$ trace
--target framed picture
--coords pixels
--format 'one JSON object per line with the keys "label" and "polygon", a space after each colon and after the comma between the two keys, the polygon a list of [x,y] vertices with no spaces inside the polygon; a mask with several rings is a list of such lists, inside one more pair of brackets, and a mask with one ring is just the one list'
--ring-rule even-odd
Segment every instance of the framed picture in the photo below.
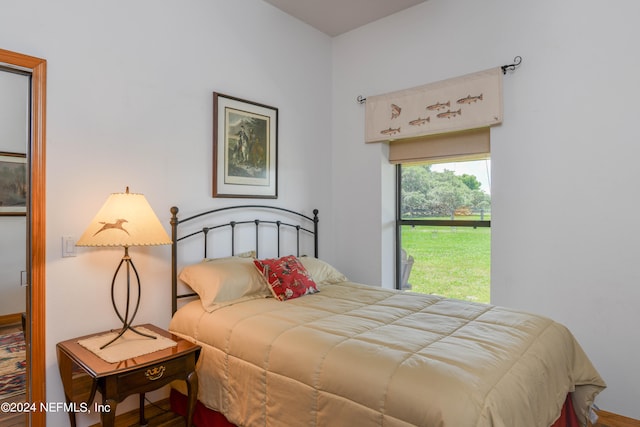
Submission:
{"label": "framed picture", "polygon": [[214,92],[213,143],[213,197],[272,198],[277,198],[277,162],[278,112],[277,108],[229,96]]}
{"label": "framed picture", "polygon": [[0,215],[26,215],[26,204],[28,191],[27,176],[27,168],[26,155],[14,153],[0,152]]}

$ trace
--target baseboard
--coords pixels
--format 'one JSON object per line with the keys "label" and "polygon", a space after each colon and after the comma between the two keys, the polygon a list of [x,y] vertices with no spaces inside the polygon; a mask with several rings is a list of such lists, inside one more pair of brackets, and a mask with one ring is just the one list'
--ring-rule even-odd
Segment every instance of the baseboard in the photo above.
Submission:
{"label": "baseboard", "polygon": [[14,314],[0,315],[0,326],[16,324],[18,324],[22,322],[22,313],[16,313]]}

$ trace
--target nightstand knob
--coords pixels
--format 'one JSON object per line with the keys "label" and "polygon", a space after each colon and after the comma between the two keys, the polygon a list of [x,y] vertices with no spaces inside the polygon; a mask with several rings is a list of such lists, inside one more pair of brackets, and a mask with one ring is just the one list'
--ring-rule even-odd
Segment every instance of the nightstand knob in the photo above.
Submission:
{"label": "nightstand knob", "polygon": [[160,379],[163,375],[165,371],[165,367],[163,366],[157,366],[159,367],[150,368],[145,371],[145,375],[148,380],[152,381]]}

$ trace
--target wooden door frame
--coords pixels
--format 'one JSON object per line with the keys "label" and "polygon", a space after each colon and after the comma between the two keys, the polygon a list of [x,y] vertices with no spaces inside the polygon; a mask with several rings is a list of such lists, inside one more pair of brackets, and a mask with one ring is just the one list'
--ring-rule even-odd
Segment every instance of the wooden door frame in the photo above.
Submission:
{"label": "wooden door frame", "polygon": [[[29,288],[27,295],[27,308],[28,314],[27,335],[30,339],[30,349],[27,354],[29,368],[27,372],[28,390],[27,401],[39,405],[46,402],[46,374],[45,295],[46,240],[45,179],[46,105],[46,60],[6,50],[0,49],[0,62],[31,72],[31,130],[29,151],[30,157],[30,187],[29,212],[27,218],[31,220],[28,226],[28,235],[31,258],[27,263],[31,269]],[[29,413],[31,427],[44,427],[46,423],[46,412],[37,411]]]}

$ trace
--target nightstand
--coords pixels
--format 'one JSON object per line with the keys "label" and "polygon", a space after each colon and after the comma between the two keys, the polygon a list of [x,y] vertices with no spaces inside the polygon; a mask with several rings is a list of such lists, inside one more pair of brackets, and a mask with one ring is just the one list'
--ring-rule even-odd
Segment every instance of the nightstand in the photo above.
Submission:
{"label": "nightstand", "polygon": [[[78,341],[105,334],[109,331],[68,340],[57,344],[57,356],[60,373],[64,389],[67,407],[72,427],[76,426],[75,413],[80,412],[100,412],[102,426],[114,426],[117,404],[132,394],[140,394],[140,425],[146,425],[144,413],[144,394],[164,386],[177,379],[186,381],[188,388],[188,412],[186,425],[190,427],[197,395],[198,381],[195,367],[200,351],[200,346],[152,325],[147,324],[140,326],[176,342],[177,346],[113,363],[109,363],[78,343]],[[102,404],[92,404],[97,390],[102,394]]]}

